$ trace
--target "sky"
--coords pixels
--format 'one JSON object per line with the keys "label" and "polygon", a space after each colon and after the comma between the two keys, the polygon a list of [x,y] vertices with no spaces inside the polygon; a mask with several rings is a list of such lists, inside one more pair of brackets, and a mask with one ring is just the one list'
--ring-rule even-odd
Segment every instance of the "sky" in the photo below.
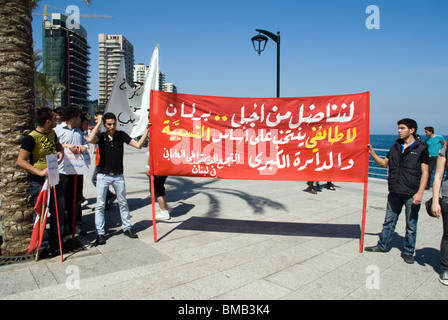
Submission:
{"label": "sky", "polygon": [[[90,49],[91,100],[98,99],[98,33],[122,34],[133,44],[135,63],[149,64],[155,46],[159,44],[159,66],[166,79],[176,85],[179,93],[234,97],[275,97],[277,74],[277,44],[270,39],[260,56],[255,51],[250,39],[258,33],[254,29],[261,29],[280,34],[280,97],[320,96],[370,92],[370,134],[397,134],[397,119],[412,118],[419,123],[418,133],[423,136],[425,126],[434,126],[436,134],[448,135],[448,1],[444,0],[187,0],[154,1],[150,0],[131,0],[125,1],[93,0],[89,7],[82,0],[43,0],[33,13],[42,13],[46,4],[60,9],[48,7],[48,13],[64,13],[69,5],[77,6],[81,14],[113,16],[113,19],[80,18],[80,24],[87,30]],[[42,48],[42,16],[33,16],[33,35],[36,50]],[[367,10],[370,5],[376,5],[375,10]]]}

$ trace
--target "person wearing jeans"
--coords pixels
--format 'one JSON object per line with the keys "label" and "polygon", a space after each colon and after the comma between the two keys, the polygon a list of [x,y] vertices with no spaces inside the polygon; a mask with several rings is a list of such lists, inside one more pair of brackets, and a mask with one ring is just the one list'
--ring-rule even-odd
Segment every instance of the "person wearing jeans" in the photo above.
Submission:
{"label": "person wearing jeans", "polygon": [[376,246],[366,247],[365,250],[371,252],[388,252],[391,248],[391,244],[397,222],[403,207],[405,207],[406,221],[406,230],[401,257],[405,262],[411,264],[415,261],[414,254],[416,241],[418,214],[428,178],[428,172],[429,154],[426,145],[416,138],[417,124],[414,120],[406,118],[397,122],[399,139],[392,146],[384,159],[378,156],[373,149],[371,145],[368,145],[370,155],[377,164],[384,168],[389,166],[388,180],[389,196],[388,194],[386,214],[380,238]]}
{"label": "person wearing jeans", "polygon": [[[137,149],[141,149],[148,135],[149,123],[138,142],[134,140],[124,131],[116,130],[117,124],[117,117],[112,113],[107,113],[99,117],[98,121],[92,130],[87,140],[89,143],[98,144],[100,157],[98,165],[97,184],[97,202],[95,212],[95,222],[97,233],[97,244],[100,245],[106,244],[105,231],[105,217],[104,213],[107,191],[110,184],[114,188],[117,196],[124,234],[131,238],[138,238],[138,235],[131,231],[130,214],[126,199],[125,182],[123,174],[123,169],[124,143],[125,143]],[[101,133],[97,133],[102,122],[107,130]]]}
{"label": "person wearing jeans", "polygon": [[105,222],[104,211],[106,204],[107,195],[110,184],[114,188],[117,197],[122,224],[123,230],[131,230],[130,214],[128,204],[126,198],[125,180],[123,174],[112,175],[97,173],[97,200],[95,214],[95,221],[96,229],[98,234],[105,235]]}
{"label": "person wearing jeans", "polygon": [[391,248],[391,244],[395,228],[397,222],[401,211],[404,205],[406,217],[406,231],[403,246],[403,255],[413,255],[416,242],[416,236],[418,216],[420,205],[413,204],[413,196],[395,193],[389,193],[387,201],[386,214],[382,232],[377,246],[385,251],[389,251]]}
{"label": "person wearing jeans", "polygon": [[444,172],[448,170],[447,151],[447,146],[445,146],[439,151],[433,185],[433,201],[431,210],[438,218],[442,214],[443,226],[443,234],[441,242],[440,253],[441,274],[440,275],[439,280],[443,285],[448,285],[448,173],[443,182],[442,183]]}

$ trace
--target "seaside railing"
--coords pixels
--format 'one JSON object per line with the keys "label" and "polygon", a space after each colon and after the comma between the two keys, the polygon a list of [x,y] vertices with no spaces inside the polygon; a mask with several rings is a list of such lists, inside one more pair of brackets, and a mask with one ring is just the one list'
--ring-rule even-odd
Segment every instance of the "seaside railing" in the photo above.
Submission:
{"label": "seaside railing", "polygon": [[[383,168],[376,164],[374,160],[369,156],[369,177],[373,177],[383,179],[387,179],[388,175],[388,168],[389,167]],[[384,158],[387,154],[389,150],[387,149],[374,149],[375,152],[382,158]]]}

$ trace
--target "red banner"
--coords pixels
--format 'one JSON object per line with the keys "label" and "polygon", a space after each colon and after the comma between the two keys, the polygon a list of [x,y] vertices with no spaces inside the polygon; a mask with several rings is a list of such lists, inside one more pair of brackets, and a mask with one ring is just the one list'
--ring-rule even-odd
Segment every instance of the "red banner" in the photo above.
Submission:
{"label": "red banner", "polygon": [[365,148],[369,142],[369,92],[357,94],[329,96],[287,98],[239,98],[192,95],[151,91],[150,116],[150,145],[152,174],[156,175],[205,177],[231,179],[266,180],[357,182],[366,182],[368,178],[368,153]]}

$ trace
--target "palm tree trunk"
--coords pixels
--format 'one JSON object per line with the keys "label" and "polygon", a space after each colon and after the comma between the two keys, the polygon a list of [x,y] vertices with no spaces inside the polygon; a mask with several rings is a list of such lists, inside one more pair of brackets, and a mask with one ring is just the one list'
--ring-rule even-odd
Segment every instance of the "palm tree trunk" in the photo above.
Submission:
{"label": "palm tree trunk", "polygon": [[2,221],[2,232],[3,242],[0,253],[4,256],[23,255],[28,249],[32,227],[33,210],[29,201],[29,186],[27,173],[17,166],[16,162],[22,138],[26,131],[32,129],[34,125],[34,85],[33,50],[31,4],[31,0],[0,0],[0,153],[1,171],[0,196],[1,204],[0,210]]}

